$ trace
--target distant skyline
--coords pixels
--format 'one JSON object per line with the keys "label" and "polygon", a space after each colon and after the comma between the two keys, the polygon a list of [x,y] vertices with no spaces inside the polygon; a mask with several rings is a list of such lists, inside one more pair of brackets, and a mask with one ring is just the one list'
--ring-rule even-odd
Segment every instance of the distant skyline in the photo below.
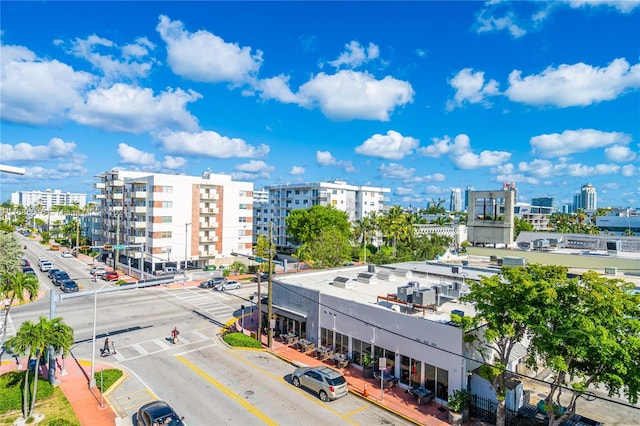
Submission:
{"label": "distant skyline", "polygon": [[256,190],[274,184],[343,180],[351,184],[391,188],[391,205],[425,207],[432,200],[449,200],[451,188],[500,189],[503,182],[516,182],[519,202],[530,202],[533,197],[554,197],[558,206],[571,203],[584,184],[592,183],[598,191],[598,206],[640,206],[640,1],[572,0],[545,2],[204,2],[45,2],[1,1],[0,6],[0,164],[25,168],[25,176],[0,173],[0,201],[9,200],[12,192],[52,189],[94,195],[95,175],[114,168],[198,176],[208,170],[252,182]]}

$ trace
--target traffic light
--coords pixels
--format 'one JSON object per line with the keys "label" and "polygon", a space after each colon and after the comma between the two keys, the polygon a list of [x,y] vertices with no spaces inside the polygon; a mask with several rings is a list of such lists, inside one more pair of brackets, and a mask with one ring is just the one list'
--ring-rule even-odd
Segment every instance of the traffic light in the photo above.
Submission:
{"label": "traffic light", "polygon": [[80,250],[85,251],[87,251],[91,249],[91,246],[85,245],[84,245],[80,247]]}
{"label": "traffic light", "polygon": [[112,250],[112,245],[104,245],[103,248],[105,250]]}

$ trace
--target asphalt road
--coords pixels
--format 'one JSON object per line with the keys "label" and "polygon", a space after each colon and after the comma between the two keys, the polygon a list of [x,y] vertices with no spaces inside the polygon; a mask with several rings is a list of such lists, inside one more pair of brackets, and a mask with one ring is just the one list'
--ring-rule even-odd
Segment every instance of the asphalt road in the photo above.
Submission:
{"label": "asphalt road", "polygon": [[[240,304],[249,305],[248,298],[258,289],[255,284],[244,285],[242,289],[222,293],[193,287],[171,289],[156,287],[95,294],[93,290],[110,285],[100,281],[92,282],[88,274],[89,266],[76,259],[56,257],[40,247],[30,248],[29,259],[37,264],[37,255],[44,255],[58,267],[62,266],[86,291],[79,297],[55,299],[55,314],[74,328],[75,340],[71,356],[81,359],[91,359],[94,347],[97,358],[106,336],[114,342],[117,353],[101,360],[110,362],[128,372],[129,376],[111,397],[119,413],[128,421],[140,405],[155,399],[165,399],[184,417],[187,425],[229,425],[278,424],[283,425],[412,424],[361,398],[351,395],[326,404],[305,390],[292,387],[289,376],[295,367],[267,352],[231,349],[215,337],[221,325],[240,315]],[[11,314],[16,328],[26,320],[36,320],[41,314],[48,317],[51,304],[48,296],[35,302],[13,308]],[[62,293],[36,267],[41,283],[57,294]],[[167,340],[174,325],[181,331],[179,344],[174,345]],[[93,336],[95,310],[95,344]]]}

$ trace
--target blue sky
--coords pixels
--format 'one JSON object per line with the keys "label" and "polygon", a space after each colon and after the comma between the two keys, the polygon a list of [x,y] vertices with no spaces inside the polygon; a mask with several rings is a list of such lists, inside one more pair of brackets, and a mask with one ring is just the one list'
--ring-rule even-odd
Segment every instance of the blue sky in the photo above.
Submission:
{"label": "blue sky", "polygon": [[253,182],[257,190],[265,185],[340,179],[352,184],[391,187],[393,205],[425,207],[430,200],[448,199],[451,188],[472,186],[479,190],[501,188],[503,182],[516,182],[519,201],[530,202],[532,196],[554,196],[558,204],[569,203],[582,184],[592,183],[598,190],[598,206],[640,206],[640,1],[575,1],[542,2],[151,2],[1,2],[0,75],[0,163],[27,169],[24,176],[1,174],[0,201],[9,200],[11,191],[55,189],[93,194],[94,175],[114,168],[194,175],[210,170]]}

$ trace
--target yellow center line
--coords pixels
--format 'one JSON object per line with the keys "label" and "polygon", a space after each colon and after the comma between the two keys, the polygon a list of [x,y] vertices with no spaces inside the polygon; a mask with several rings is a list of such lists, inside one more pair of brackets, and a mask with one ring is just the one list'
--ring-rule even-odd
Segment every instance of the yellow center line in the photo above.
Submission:
{"label": "yellow center line", "polygon": [[233,400],[242,406],[248,411],[266,424],[275,426],[279,424],[266,415],[232,391],[210,376],[194,364],[182,356],[175,357],[201,377],[221,391]]}

